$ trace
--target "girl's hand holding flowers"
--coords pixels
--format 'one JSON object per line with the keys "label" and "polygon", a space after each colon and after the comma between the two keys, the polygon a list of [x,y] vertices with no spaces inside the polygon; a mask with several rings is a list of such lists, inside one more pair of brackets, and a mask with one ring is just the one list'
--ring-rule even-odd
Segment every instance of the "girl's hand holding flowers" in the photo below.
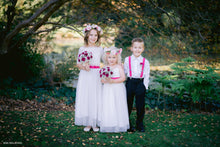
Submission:
{"label": "girl's hand holding flowers", "polygon": [[93,57],[92,54],[92,52],[89,52],[86,51],[82,52],[82,53],[78,55],[78,59],[77,59],[79,63],[81,63],[83,67],[82,69],[87,70],[85,71],[89,71],[90,70],[89,63]]}
{"label": "girl's hand holding flowers", "polygon": [[102,83],[110,83],[111,81],[111,77],[113,74],[112,69],[111,71],[110,67],[104,67],[102,68],[101,68],[99,72],[100,74],[100,76]]}
{"label": "girl's hand holding flowers", "polygon": [[88,64],[84,64],[86,65],[82,67],[84,67],[84,70],[89,71],[90,71],[90,65]]}
{"label": "girl's hand holding flowers", "polygon": [[106,79],[101,79],[101,82],[104,83],[112,83],[112,79],[110,77]]}
{"label": "girl's hand holding flowers", "polygon": [[88,63],[93,57],[92,52],[89,52],[86,51],[82,52],[82,53],[78,55],[78,62],[82,64],[84,63]]}

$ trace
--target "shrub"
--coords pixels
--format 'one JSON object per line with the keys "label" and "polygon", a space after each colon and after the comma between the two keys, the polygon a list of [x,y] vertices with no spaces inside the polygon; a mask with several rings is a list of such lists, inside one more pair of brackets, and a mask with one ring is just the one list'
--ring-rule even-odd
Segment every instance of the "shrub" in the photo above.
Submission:
{"label": "shrub", "polygon": [[[196,68],[195,60],[190,57],[184,59],[178,63],[174,63],[171,67],[173,70],[174,75],[170,75],[158,76],[153,81],[160,83],[159,89],[156,87],[153,88],[158,91],[158,95],[157,104],[161,104],[161,93],[163,94],[162,97],[163,98],[162,103],[164,104],[163,109],[167,108],[165,103],[169,103],[181,107],[179,108],[189,109],[193,110],[195,107],[201,110],[214,110],[210,107],[213,106],[219,108],[218,103],[219,105],[220,99],[219,97],[220,93],[219,83],[220,77],[215,71],[218,70],[211,67],[206,66],[202,69]],[[171,98],[169,97],[172,96],[173,98],[173,103]],[[170,98],[167,101],[166,98]],[[177,101],[177,99],[181,99]]]}

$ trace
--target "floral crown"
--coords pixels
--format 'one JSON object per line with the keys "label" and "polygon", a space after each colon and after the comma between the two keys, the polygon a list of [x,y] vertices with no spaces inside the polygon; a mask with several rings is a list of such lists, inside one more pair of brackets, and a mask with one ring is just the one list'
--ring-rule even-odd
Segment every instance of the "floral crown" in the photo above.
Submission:
{"label": "floral crown", "polygon": [[90,25],[90,24],[86,26],[83,30],[83,32],[84,36],[86,32],[92,30],[90,29],[95,29],[101,34],[102,34],[102,30],[101,27],[100,27],[97,25],[94,24]]}
{"label": "floral crown", "polygon": [[[122,53],[122,48],[115,50],[114,48],[116,47],[111,47],[109,48],[105,48],[104,51],[106,54],[110,54],[117,55]],[[112,50],[112,48],[113,48],[113,49]]]}

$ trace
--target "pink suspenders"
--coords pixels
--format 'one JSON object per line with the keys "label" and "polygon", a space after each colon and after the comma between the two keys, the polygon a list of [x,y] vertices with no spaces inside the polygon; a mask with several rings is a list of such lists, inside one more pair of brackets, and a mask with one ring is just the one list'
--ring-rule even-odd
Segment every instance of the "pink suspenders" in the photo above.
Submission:
{"label": "pink suspenders", "polygon": [[[131,64],[131,56],[129,56],[129,69],[130,77],[132,77]],[[143,58],[142,70],[141,73],[140,77],[142,78],[143,76],[144,67],[145,63],[145,58]]]}
{"label": "pink suspenders", "polygon": [[143,63],[142,67],[141,76],[140,75],[141,79],[143,76],[144,66],[145,62],[145,58],[143,58]]}
{"label": "pink suspenders", "polygon": [[132,77],[131,64],[131,56],[129,56],[129,69],[130,77]]}

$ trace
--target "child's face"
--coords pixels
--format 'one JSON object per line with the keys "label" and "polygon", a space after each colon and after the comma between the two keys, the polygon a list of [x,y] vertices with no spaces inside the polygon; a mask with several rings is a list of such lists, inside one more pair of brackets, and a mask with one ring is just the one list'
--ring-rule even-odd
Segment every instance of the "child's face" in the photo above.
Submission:
{"label": "child's face", "polygon": [[116,64],[117,64],[117,59],[118,61],[117,55],[114,55],[110,54],[108,55],[107,56],[107,60],[109,65],[112,66]]}
{"label": "child's face", "polygon": [[131,50],[133,54],[135,57],[139,57],[142,53],[144,50],[144,43],[140,42],[134,42],[132,45]]}
{"label": "child's face", "polygon": [[88,44],[91,45],[95,45],[96,41],[97,43],[98,35],[96,30],[92,29],[89,33],[88,40]]}

